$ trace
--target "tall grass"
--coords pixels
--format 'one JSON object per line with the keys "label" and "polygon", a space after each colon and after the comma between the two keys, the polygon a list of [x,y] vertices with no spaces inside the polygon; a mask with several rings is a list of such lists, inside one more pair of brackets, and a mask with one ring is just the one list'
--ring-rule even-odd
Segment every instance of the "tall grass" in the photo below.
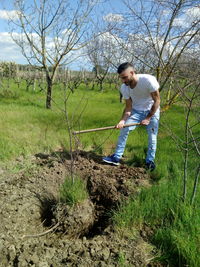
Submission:
{"label": "tall grass", "polygon": [[162,252],[162,257],[155,259],[170,264],[169,266],[187,266],[196,267],[200,266],[200,224],[199,201],[199,197],[194,208],[188,203],[182,203],[182,182],[180,170],[174,162],[170,162],[167,168],[167,176],[165,172],[165,179],[163,179],[158,183],[153,185],[151,188],[143,189],[139,195],[128,200],[128,202],[122,204],[117,212],[116,211],[113,217],[114,223],[117,228],[130,230],[133,229],[140,229],[147,224],[152,229],[154,233],[151,237],[151,242],[159,248]]}
{"label": "tall grass", "polygon": [[72,180],[71,177],[66,177],[66,178],[63,184],[61,185],[60,190],[60,201],[72,206],[87,199],[88,198],[88,194],[86,188],[85,182],[77,176],[76,179]]}

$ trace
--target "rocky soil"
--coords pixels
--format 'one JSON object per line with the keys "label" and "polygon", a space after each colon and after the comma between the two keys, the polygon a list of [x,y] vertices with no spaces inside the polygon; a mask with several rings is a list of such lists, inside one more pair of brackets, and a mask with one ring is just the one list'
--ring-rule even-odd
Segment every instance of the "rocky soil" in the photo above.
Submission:
{"label": "rocky soil", "polygon": [[[138,194],[141,187],[150,185],[148,175],[144,169],[128,167],[124,163],[117,167],[103,164],[100,157],[92,153],[81,152],[75,157],[74,166],[75,173],[85,180],[89,194],[89,199],[71,208],[66,206],[63,208],[59,202],[58,195],[59,188],[70,171],[71,167],[71,162],[67,153],[60,151],[50,155],[38,154],[27,159],[19,158],[9,168],[4,166],[0,170],[0,266],[26,267],[30,266],[41,267],[78,266],[82,267],[91,266],[134,266],[138,267],[147,266],[153,256],[152,247],[139,236],[132,240],[115,229],[112,224],[111,210],[116,209],[121,200],[126,198],[132,193]],[[65,217],[64,221],[59,218]]]}

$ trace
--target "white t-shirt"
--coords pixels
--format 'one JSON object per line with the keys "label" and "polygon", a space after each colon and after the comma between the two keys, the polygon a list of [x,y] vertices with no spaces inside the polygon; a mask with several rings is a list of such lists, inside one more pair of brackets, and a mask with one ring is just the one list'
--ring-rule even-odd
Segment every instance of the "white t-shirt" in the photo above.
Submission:
{"label": "white t-shirt", "polygon": [[155,77],[151,75],[147,74],[137,74],[138,80],[137,84],[133,89],[128,86],[124,84],[121,85],[120,91],[124,99],[127,99],[131,98],[132,100],[132,107],[136,110],[145,111],[150,110],[154,102],[152,98],[150,93],[157,91],[159,88],[159,84]]}

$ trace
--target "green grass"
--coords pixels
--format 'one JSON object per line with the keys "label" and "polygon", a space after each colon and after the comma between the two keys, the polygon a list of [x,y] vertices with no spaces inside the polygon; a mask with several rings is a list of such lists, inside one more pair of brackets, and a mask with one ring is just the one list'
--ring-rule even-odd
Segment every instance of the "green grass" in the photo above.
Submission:
{"label": "green grass", "polygon": [[121,267],[130,267],[130,265],[128,265],[126,260],[126,256],[124,252],[120,252],[118,256],[118,266]]}
{"label": "green grass", "polygon": [[86,188],[86,186],[83,180],[84,179],[78,178],[80,177],[75,177],[74,181],[70,178],[72,177],[66,177],[66,178],[63,184],[61,185],[60,190],[60,201],[72,206],[85,200],[88,198],[88,194]]}
{"label": "green grass", "polygon": [[[13,81],[8,92],[2,89],[0,93],[3,97],[0,100],[0,159],[5,160],[17,157],[19,155],[24,155],[36,153],[42,151],[54,151],[57,147],[64,146],[69,149],[69,144],[65,116],[63,111],[64,107],[64,93],[63,89],[57,86],[53,92],[53,96],[52,109],[48,111],[45,107],[45,93],[37,91],[25,91],[25,84],[22,84],[19,91]],[[71,94],[67,103],[67,107],[69,111],[74,130],[105,126],[115,124],[117,115],[119,113],[118,108],[122,109],[118,102],[118,94],[111,93],[100,93],[97,91],[86,90],[88,89],[81,86],[82,89],[77,90]],[[82,147],[90,149],[93,145],[91,139],[96,141],[97,145],[101,143],[109,133],[106,132],[102,134],[93,133],[80,136]],[[112,102],[111,107],[113,110],[111,116],[109,111],[105,112],[110,102]]]}
{"label": "green grass", "polygon": [[[127,229],[139,229],[144,224],[148,224],[156,231],[151,241],[162,250],[162,258],[172,266],[182,266],[186,263],[193,267],[200,266],[199,251],[200,235],[199,231],[200,225],[200,217],[199,213],[200,199],[198,192],[193,209],[189,204],[198,158],[191,149],[188,165],[188,194],[185,204],[181,200],[183,184],[183,154],[179,151],[177,146],[171,138],[169,128],[178,136],[179,143],[184,147],[184,124],[185,116],[183,106],[178,103],[168,111],[162,114],[158,138],[158,147],[156,157],[157,170],[150,174],[154,182],[151,188],[142,190],[140,194],[122,205],[114,217],[115,226]],[[25,156],[29,154],[54,152],[61,147],[69,150],[69,141],[64,112],[64,92],[61,85],[56,85],[53,94],[52,110],[45,109],[45,92],[40,92],[38,88],[34,91],[25,91],[25,83],[20,84],[20,90],[12,80],[8,87],[5,80],[5,88],[0,90],[0,160],[6,163],[21,155]],[[119,96],[117,90],[109,90],[106,86],[104,91],[100,92],[96,89],[92,90],[83,84],[74,92],[70,94],[67,106],[73,130],[86,129],[114,125],[118,122],[123,110],[123,104],[119,103]],[[107,155],[113,153],[119,132],[118,130],[113,130],[78,135],[81,144],[80,148],[86,150],[92,150],[102,155]],[[125,160],[131,166],[143,166],[147,144],[147,136],[145,128],[141,126],[129,135],[125,153]],[[65,184],[64,187],[68,193],[67,188],[71,188],[72,184]],[[73,203],[73,195],[68,197]],[[194,113],[190,120],[194,120]],[[72,191],[76,194],[77,188]],[[200,130],[196,129],[197,135]]]}
{"label": "green grass", "polygon": [[189,264],[189,266],[197,267],[200,266],[200,227],[199,198],[196,202],[196,206],[192,207],[187,203],[182,203],[182,186],[181,173],[175,164],[172,161],[167,168],[168,175],[158,183],[151,187],[152,188],[143,189],[138,196],[130,198],[127,202],[122,204],[117,212],[115,212],[113,218],[115,226],[119,229],[127,229],[128,232],[132,229],[142,229],[143,224],[147,224],[153,229],[154,233],[151,237],[152,243],[158,247],[162,252],[162,256],[158,259],[171,265],[168,266],[186,266],[183,264]]}
{"label": "green grass", "polygon": [[[18,98],[11,98],[12,93],[8,94],[6,93],[5,97],[0,99],[0,159],[4,161],[10,159],[17,157],[19,155],[33,154],[42,151],[49,152],[62,144],[66,143],[66,136],[67,136],[64,116],[58,109],[50,110],[45,109],[45,96],[43,93],[33,92],[26,92],[23,86],[20,91],[13,86],[12,91],[14,95],[18,92]],[[4,91],[1,92],[3,95]]]}

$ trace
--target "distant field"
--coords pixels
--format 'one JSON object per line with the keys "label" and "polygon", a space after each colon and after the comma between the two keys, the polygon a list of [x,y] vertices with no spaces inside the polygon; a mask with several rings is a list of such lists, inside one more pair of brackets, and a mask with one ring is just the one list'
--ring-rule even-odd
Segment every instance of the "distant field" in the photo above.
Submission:
{"label": "distant field", "polygon": [[[1,151],[0,156],[2,161],[23,154],[35,153],[39,151],[49,151],[54,150],[60,146],[68,147],[68,137],[64,109],[64,91],[58,85],[53,92],[52,110],[45,109],[45,92],[39,92],[39,88],[35,91],[25,91],[25,84],[21,84],[19,90],[13,82],[8,90],[5,83],[4,90],[0,89],[0,135]],[[67,109],[70,115],[73,130],[85,129],[115,125],[119,120],[123,110],[123,104],[119,102],[119,94],[117,90],[110,90],[105,87],[104,93],[97,90],[90,90],[83,84],[73,93],[71,93],[67,102]],[[165,163],[172,159],[180,161],[180,156],[174,143],[171,138],[166,126],[174,130],[175,134],[181,139],[184,129],[184,114],[182,105],[174,105],[170,110],[162,114],[158,140],[157,163],[165,161]],[[95,149],[104,154],[111,153],[116,142],[118,134],[118,130],[104,131],[79,135],[83,149]],[[144,151],[147,145],[146,131],[144,127],[139,127],[134,133],[130,133],[125,154],[130,158],[135,156],[144,158]]]}
{"label": "distant field", "polygon": [[[184,132],[184,109],[180,102],[161,115],[161,123],[158,138],[158,146],[156,158],[157,170],[152,176],[156,183],[152,190],[146,190],[135,200],[125,205],[115,217],[115,222],[118,227],[136,227],[145,222],[158,229],[153,241],[157,246],[163,248],[166,259],[172,257],[177,258],[178,253],[190,266],[200,266],[200,262],[197,244],[200,240],[199,228],[200,222],[200,216],[196,209],[200,206],[200,196],[197,196],[195,210],[180,203],[179,199],[182,193],[183,158],[177,146],[172,139],[168,128],[172,129],[181,144]],[[5,163],[21,155],[25,156],[41,152],[49,153],[60,148],[69,149],[69,141],[64,110],[65,95],[63,90],[58,84],[53,92],[52,110],[45,109],[45,93],[38,88],[34,91],[25,91],[25,84],[21,84],[19,90],[14,82],[8,84],[4,81],[4,88],[0,90],[0,160]],[[114,125],[119,121],[123,108],[123,104],[119,102],[119,94],[117,90],[105,88],[101,93],[97,89],[91,90],[82,83],[76,91],[70,94],[66,105],[73,130],[86,129]],[[112,153],[117,140],[118,130],[97,132],[78,135],[80,149],[91,150],[101,155],[106,155]],[[125,159],[131,166],[141,166],[145,157],[147,142],[146,130],[142,126],[130,134],[125,153]],[[188,181],[190,193],[196,167],[199,159],[191,152],[188,164]],[[131,219],[134,210],[136,216]],[[126,219],[125,214],[129,214]],[[169,251],[173,250],[174,254]]]}

